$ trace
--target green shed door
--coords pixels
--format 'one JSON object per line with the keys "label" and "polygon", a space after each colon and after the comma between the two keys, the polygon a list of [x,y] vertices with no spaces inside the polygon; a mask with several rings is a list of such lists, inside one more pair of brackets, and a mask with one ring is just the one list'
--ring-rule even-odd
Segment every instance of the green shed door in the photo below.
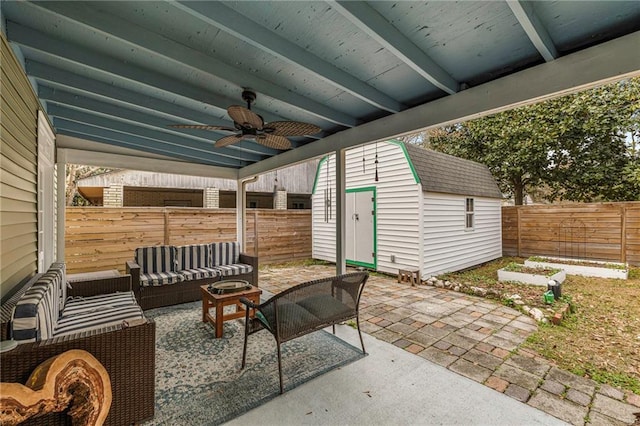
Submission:
{"label": "green shed door", "polygon": [[346,203],[345,207],[346,211],[345,219],[346,223],[346,255],[347,263],[354,265],[367,267],[375,269],[376,265],[375,216],[376,211],[375,194],[375,188],[360,188],[346,191]]}

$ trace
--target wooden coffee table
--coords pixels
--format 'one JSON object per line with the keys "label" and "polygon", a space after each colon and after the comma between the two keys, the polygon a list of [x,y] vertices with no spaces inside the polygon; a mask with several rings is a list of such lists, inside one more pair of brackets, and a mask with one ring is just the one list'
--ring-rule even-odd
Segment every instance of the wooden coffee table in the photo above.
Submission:
{"label": "wooden coffee table", "polygon": [[[260,295],[263,291],[257,287],[253,286],[249,289],[241,291],[219,295],[213,293],[208,290],[208,285],[201,285],[202,299],[202,322],[209,322],[214,326],[215,332],[215,338],[220,338],[223,334],[223,322],[229,320],[244,317],[246,312],[239,300],[242,296],[257,304],[260,304]],[[235,312],[224,314],[224,306],[235,306]],[[215,308],[215,317],[209,312],[210,308]],[[255,313],[253,309],[249,312],[252,317]]]}

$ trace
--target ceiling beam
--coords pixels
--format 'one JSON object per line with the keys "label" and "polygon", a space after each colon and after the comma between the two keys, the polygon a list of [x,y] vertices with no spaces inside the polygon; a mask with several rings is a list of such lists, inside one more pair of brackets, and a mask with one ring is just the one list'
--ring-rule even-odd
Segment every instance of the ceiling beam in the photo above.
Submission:
{"label": "ceiling beam", "polygon": [[[237,99],[228,98],[176,79],[97,52],[73,43],[67,42],[28,27],[9,21],[7,21],[7,33],[10,34],[11,41],[18,44],[53,57],[60,58],[73,63],[81,67],[89,67],[99,72],[107,74],[113,79],[122,79],[168,93],[181,96],[209,107],[217,108],[219,114],[225,114],[227,106],[239,103]],[[267,121],[277,121],[284,120],[284,118],[259,108],[253,108],[254,112],[260,115]]]}
{"label": "ceiling beam", "polygon": [[[89,113],[96,113],[152,129],[172,134],[206,144],[213,144],[214,140],[223,136],[213,137],[204,137],[208,132],[211,136],[217,134],[202,130],[182,129],[178,130],[167,127],[175,122],[157,116],[109,103],[57,89],[53,89],[40,84],[38,90],[38,97],[42,100],[58,105],[67,106]],[[258,161],[267,156],[276,155],[279,151],[251,142],[257,149],[239,149],[237,144],[224,148],[216,148],[216,154],[225,153],[236,158],[252,161]]]}
{"label": "ceiling beam", "polygon": [[557,59],[486,83],[402,112],[367,123],[352,129],[348,129],[291,151],[286,152],[240,169],[238,178],[244,178],[308,160],[328,153],[379,140],[384,140],[438,126],[461,122],[591,88],[598,85],[640,75],[640,55],[631,55],[640,44],[640,31],[574,53]]}
{"label": "ceiling beam", "polygon": [[552,61],[558,58],[559,54],[551,38],[546,29],[533,10],[532,4],[528,2],[520,0],[506,0],[508,5],[512,11],[521,26],[529,38],[546,62]]}
{"label": "ceiling beam", "polygon": [[459,84],[448,73],[375,10],[364,2],[358,1],[331,1],[330,4],[334,7],[347,19],[397,57],[421,76],[438,88],[449,94],[453,94],[459,91]]}
{"label": "ceiling beam", "polygon": [[[67,163],[89,165],[103,167],[133,170],[140,170],[165,173],[186,174],[193,176],[218,177],[237,180],[237,170],[228,168],[195,164],[152,158],[143,158],[105,152],[87,151],[77,149],[61,148],[57,148],[57,158]],[[59,135],[57,138],[58,142],[64,144],[69,137],[64,135]]]}
{"label": "ceiling beam", "polygon": [[227,164],[216,161],[203,158],[203,156],[183,151],[176,151],[174,147],[152,146],[143,138],[81,123],[76,122],[55,116],[53,120],[57,135],[66,135],[101,143],[107,145],[131,149],[140,152],[158,155],[184,161],[190,163],[213,165],[223,167],[229,167]]}
{"label": "ceiling beam", "polygon": [[61,118],[92,126],[140,137],[150,146],[161,147],[169,149],[173,152],[180,153],[188,153],[197,157],[198,155],[205,159],[234,167],[237,167],[243,164],[247,165],[250,160],[239,159],[240,155],[232,157],[227,155],[222,155],[217,153],[217,149],[213,147],[213,144],[200,143],[192,141],[170,134],[142,127],[113,119],[95,115],[76,110],[63,106],[53,104],[48,106],[47,112],[49,116]]}
{"label": "ceiling beam", "polygon": [[216,27],[253,46],[296,66],[306,69],[317,77],[364,101],[378,108],[394,113],[407,108],[396,100],[359,79],[311,53],[307,50],[238,13],[219,2],[183,2],[175,3],[178,7],[195,17]]}
{"label": "ceiling beam", "polygon": [[183,44],[174,41],[160,34],[145,29],[106,13],[98,13],[82,3],[44,2],[37,6],[29,3],[29,7],[43,7],[61,19],[66,19],[119,39],[122,42],[147,51],[166,60],[170,60],[182,67],[188,67],[208,73],[215,69],[215,75],[238,86],[238,95],[243,87],[250,85],[253,89],[266,96],[276,99],[304,112],[324,120],[343,126],[352,127],[358,124],[357,120],[349,115],[303,96],[261,78],[255,74],[234,67]]}
{"label": "ceiling beam", "polygon": [[174,103],[166,101],[137,92],[99,81],[40,62],[27,59],[25,66],[27,75],[34,78],[39,82],[43,82],[54,86],[61,87],[73,92],[79,92],[91,96],[115,102],[126,107],[148,112],[159,113],[170,119],[185,121],[185,124],[205,124],[225,126],[232,126],[232,120],[222,120],[212,115]]}
{"label": "ceiling beam", "polygon": [[[199,111],[132,91],[95,80],[35,61],[27,60],[26,65],[27,74],[35,79],[40,84],[53,87],[55,89],[59,88],[74,94],[81,94],[92,98],[96,98],[128,109],[152,114],[159,117],[165,117],[170,120],[176,120],[175,124],[205,124],[225,126],[232,126],[231,120],[225,121],[210,116]],[[258,154],[271,155],[274,150],[250,141],[241,141],[233,146],[240,149]],[[210,134],[223,136],[222,132],[210,132]]]}

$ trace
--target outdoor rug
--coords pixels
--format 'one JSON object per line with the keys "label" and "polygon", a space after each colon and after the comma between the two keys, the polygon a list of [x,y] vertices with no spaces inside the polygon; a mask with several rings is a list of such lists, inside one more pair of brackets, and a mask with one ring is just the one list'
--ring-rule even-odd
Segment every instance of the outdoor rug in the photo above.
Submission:
{"label": "outdoor rug", "polygon": [[[147,311],[144,315],[156,321],[156,366],[155,417],[144,425],[217,425],[230,420],[262,404],[279,395],[279,388],[276,345],[273,336],[264,330],[249,336],[246,367],[240,371],[244,333],[244,320],[225,321],[223,338],[215,339],[213,327],[201,321],[202,308],[200,301],[166,308],[160,308]],[[282,362],[285,392],[313,378],[364,357],[361,350],[324,331],[318,331],[282,344]]]}

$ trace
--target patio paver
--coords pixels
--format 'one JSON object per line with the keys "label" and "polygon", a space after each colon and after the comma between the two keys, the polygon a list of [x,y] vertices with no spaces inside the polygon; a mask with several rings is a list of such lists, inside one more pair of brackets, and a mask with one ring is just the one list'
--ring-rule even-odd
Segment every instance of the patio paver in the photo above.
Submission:
{"label": "patio paver", "polygon": [[[537,324],[533,319],[515,310],[490,300],[430,286],[411,287],[406,283],[397,283],[395,278],[372,273],[363,293],[360,307],[362,331],[475,381],[572,424],[581,425],[633,425],[640,400],[636,395],[613,388],[559,369],[550,362],[527,349],[519,347],[531,333],[537,330]],[[261,268],[259,275],[259,285],[274,294],[301,282],[335,274],[335,266],[312,265],[280,268]]]}

